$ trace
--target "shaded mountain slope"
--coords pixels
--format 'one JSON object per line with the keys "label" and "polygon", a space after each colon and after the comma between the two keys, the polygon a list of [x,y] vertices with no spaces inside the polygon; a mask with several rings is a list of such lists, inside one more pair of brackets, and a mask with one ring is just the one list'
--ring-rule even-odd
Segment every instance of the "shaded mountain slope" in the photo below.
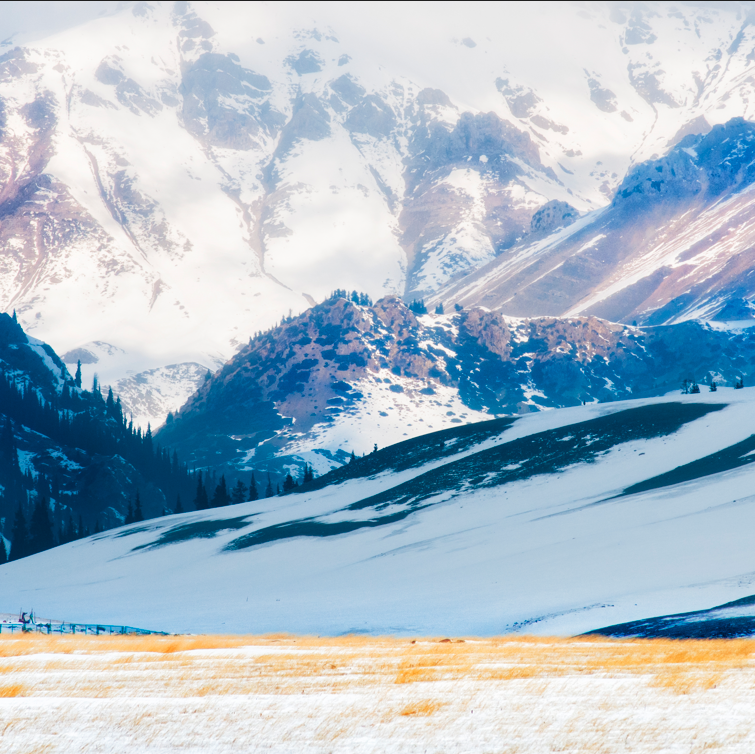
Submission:
{"label": "shaded mountain slope", "polygon": [[192,485],[186,468],[153,443],[151,433],[144,434],[130,427],[119,403],[111,394],[105,399],[98,390],[87,391],[80,388],[50,346],[27,336],[19,324],[8,315],[0,314],[0,514],[0,534],[15,547],[19,509],[23,511],[28,526],[31,522],[32,511],[40,500],[47,502],[54,536],[65,539],[96,530],[121,525],[139,493],[143,516],[152,517],[174,508],[179,493],[188,501]]}

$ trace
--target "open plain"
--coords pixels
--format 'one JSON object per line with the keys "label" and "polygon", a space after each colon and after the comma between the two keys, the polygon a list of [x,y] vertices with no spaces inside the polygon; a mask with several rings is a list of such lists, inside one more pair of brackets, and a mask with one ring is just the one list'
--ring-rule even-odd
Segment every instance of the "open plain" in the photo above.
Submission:
{"label": "open plain", "polygon": [[0,749],[5,752],[200,752],[262,751],[275,752],[473,752],[538,754],[548,752],[750,752],[755,750],[755,640],[704,641],[565,639],[520,637],[481,639],[401,639],[368,637],[220,636],[119,638],[15,636],[0,640]]}

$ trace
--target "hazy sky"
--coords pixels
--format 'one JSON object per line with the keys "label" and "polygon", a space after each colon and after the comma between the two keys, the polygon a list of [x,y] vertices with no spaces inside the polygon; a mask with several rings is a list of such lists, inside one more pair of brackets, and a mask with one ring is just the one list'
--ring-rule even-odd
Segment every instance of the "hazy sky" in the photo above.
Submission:
{"label": "hazy sky", "polygon": [[128,3],[112,1],[91,0],[87,2],[43,1],[29,0],[22,2],[15,0],[0,0],[0,44],[7,41],[11,36],[14,43],[22,43],[36,40],[114,11]]}

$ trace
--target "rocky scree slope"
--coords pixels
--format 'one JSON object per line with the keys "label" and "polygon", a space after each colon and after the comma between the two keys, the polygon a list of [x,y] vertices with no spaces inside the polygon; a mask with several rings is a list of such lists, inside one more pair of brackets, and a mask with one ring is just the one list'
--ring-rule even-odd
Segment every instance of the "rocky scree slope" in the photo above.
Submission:
{"label": "rocky scree slope", "polygon": [[621,183],[610,206],[595,212],[542,240],[526,240],[485,267],[438,294],[443,300],[468,305],[482,305],[518,316],[550,315],[557,316],[592,315],[624,323],[667,324],[694,318],[741,318],[723,310],[728,306],[755,297],[755,238],[752,193],[755,176],[755,124],[737,117],[703,135],[686,135],[665,157],[635,166]]}
{"label": "rocky scree slope", "polygon": [[387,297],[367,307],[336,297],[255,338],[203,385],[157,435],[161,443],[175,449],[195,467],[228,468],[232,476],[242,469],[283,473],[311,462],[319,474],[341,464],[353,451],[359,455],[414,435],[495,416],[643,396],[660,395],[680,387],[684,379],[732,384],[755,373],[755,331],[723,332],[698,322],[644,329],[614,324],[595,317],[516,319],[478,308],[442,315],[415,315],[399,298]]}

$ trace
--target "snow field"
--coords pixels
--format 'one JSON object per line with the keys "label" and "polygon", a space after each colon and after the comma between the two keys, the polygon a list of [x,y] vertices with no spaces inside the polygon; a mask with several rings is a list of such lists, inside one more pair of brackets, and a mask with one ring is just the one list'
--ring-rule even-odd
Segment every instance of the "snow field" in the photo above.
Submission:
{"label": "snow field", "polygon": [[570,640],[524,638],[403,640],[349,636],[332,639],[276,635],[261,637],[9,637],[0,639],[0,718],[4,721],[3,744],[7,751],[202,752],[234,752],[242,750],[281,752],[497,752],[537,754],[558,751],[688,754],[713,749],[723,752],[750,752],[755,744],[755,724],[750,713],[755,699],[755,641],[705,642]]}

